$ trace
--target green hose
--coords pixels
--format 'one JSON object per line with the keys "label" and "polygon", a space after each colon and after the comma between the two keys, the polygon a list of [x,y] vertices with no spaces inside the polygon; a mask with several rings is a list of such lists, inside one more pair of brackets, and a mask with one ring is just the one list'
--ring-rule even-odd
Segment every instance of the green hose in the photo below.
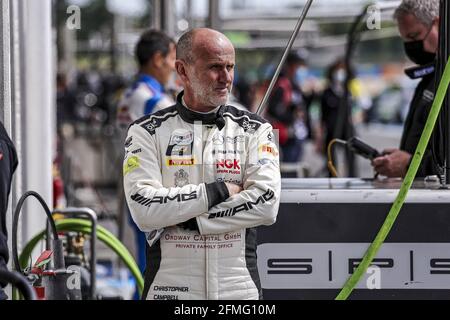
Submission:
{"label": "green hose", "polygon": [[[129,269],[134,277],[135,277],[139,292],[142,293],[144,285],[144,281],[141,273],[135,261],[127,249],[114,235],[104,228],[100,226],[97,226],[97,238],[101,241],[115,252],[121,259]],[[77,219],[63,219],[65,220],[56,221],[56,226],[58,231],[69,231],[80,232],[86,234],[91,234],[91,223],[85,220]],[[45,230],[39,233],[30,240],[24,248],[19,258],[20,264],[24,269],[27,266],[31,253],[40,240],[44,238],[45,234]]]}
{"label": "green hose", "polygon": [[436,121],[438,117],[450,83],[450,59],[446,66],[436,94],[435,98],[422,134],[407,173],[399,192],[384,222],[375,239],[366,252],[364,257],[361,263],[355,271],[346,282],[344,286],[336,298],[336,300],[343,300],[347,299],[365,272],[372,262],[381,246],[389,233],[400,211],[413,182],[434,128]]}

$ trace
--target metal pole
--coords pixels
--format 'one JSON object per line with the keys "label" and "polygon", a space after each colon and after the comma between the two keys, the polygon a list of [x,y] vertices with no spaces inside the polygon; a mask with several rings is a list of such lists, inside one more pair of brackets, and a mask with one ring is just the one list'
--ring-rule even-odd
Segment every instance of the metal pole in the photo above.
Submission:
{"label": "metal pole", "polygon": [[221,20],[219,10],[220,9],[219,5],[219,1],[215,0],[209,0],[209,9],[208,7],[209,12],[207,24],[207,27],[217,30],[221,30]]}
{"label": "metal pole", "polygon": [[186,14],[187,14],[186,18],[188,22],[189,28],[190,29],[192,29],[194,26],[193,10],[191,9],[193,8],[192,4],[192,0],[187,0],[186,3]]}
{"label": "metal pole", "polygon": [[297,36],[304,21],[309,10],[313,0],[308,0],[304,7],[301,15],[299,18],[291,36],[278,66],[268,88],[268,89],[259,106],[256,113],[261,116],[265,108],[267,101],[271,94],[280,73],[284,65],[286,59],[292,47]]}
{"label": "metal pole", "polygon": [[[53,203],[52,188],[52,164],[55,151],[54,142],[56,131],[55,120],[56,116],[55,112],[54,79],[53,41],[51,20],[52,0],[22,0],[19,9],[19,21],[21,25],[20,43],[22,48],[28,50],[21,50],[21,60],[20,71],[22,102],[22,123],[23,149],[21,170],[24,178],[23,187],[25,191],[32,190],[38,192],[52,208]],[[35,213],[42,209],[34,202],[27,204],[23,222],[23,239],[28,239],[45,227],[46,220]]]}
{"label": "metal pole", "polygon": [[161,29],[167,33],[168,35],[173,37],[175,34],[175,25],[176,25],[174,17],[174,11],[175,13],[174,5],[172,0],[165,0],[162,2],[161,9],[161,14],[162,20],[161,25]]}
{"label": "metal pole", "polygon": [[[19,161],[19,166],[14,175],[11,190],[11,197],[8,206],[6,217],[6,226],[8,233],[8,243],[12,244],[12,211],[23,192],[22,184],[23,180],[23,166],[22,161],[23,157],[22,136],[22,118],[21,65],[20,43],[21,29],[19,14],[20,8],[22,5],[21,1],[9,0],[0,2],[1,13],[0,20],[0,40],[2,48],[0,52],[0,59],[1,63],[0,68],[0,117],[15,146]],[[21,223],[18,232],[18,236],[21,237]],[[11,291],[8,286],[7,293],[11,297]],[[12,261],[10,258],[9,267],[12,268]],[[21,246],[20,240],[18,245]]]}
{"label": "metal pole", "polygon": [[161,14],[161,12],[162,0],[152,0],[151,3],[151,20],[150,22],[151,28],[158,29],[162,29]]}
{"label": "metal pole", "polygon": [[0,21],[0,41],[2,48],[0,52],[0,107],[1,105],[0,114],[0,121],[2,121],[7,132],[11,135],[12,120],[11,99],[11,71],[10,64],[11,66],[10,37],[10,5],[8,1],[0,1],[0,8],[1,12]]}
{"label": "metal pole", "polygon": [[[11,52],[12,84],[12,109],[14,114],[12,138],[14,143],[19,161],[18,169],[15,171],[11,193],[12,195],[11,207],[15,208],[20,198],[24,192],[24,167],[23,163],[24,155],[24,134],[22,129],[23,125],[23,115],[24,111],[23,104],[22,91],[24,80],[22,76],[23,60],[23,53],[22,46],[23,24],[21,24],[20,14],[23,10],[24,3],[21,1],[10,0],[11,12]],[[17,243],[20,248],[22,247],[22,224],[20,220],[17,232],[19,242]],[[9,243],[12,243],[12,231],[9,235]],[[11,228],[12,226],[12,219],[11,220]],[[10,217],[12,218],[12,211]]]}
{"label": "metal pole", "polygon": [[[448,61],[450,53],[450,40],[448,39],[450,35],[449,26],[450,28],[450,5],[448,0],[440,0],[440,28],[439,36],[438,69],[436,73],[438,80],[442,77],[444,69]],[[446,184],[450,184],[450,92],[447,92],[442,108],[442,115],[446,121],[443,121],[444,131],[444,141],[445,163],[445,178]]]}
{"label": "metal pole", "polygon": [[[360,27],[367,15],[367,11],[370,5],[366,5],[351,26],[348,35],[345,58],[345,67],[347,71],[347,75],[344,84],[344,94],[339,107],[339,111],[335,128],[334,137],[346,140],[350,139],[354,134],[354,128],[351,113],[350,90],[350,86],[351,76],[349,71],[351,70],[351,61],[357,45],[360,40],[361,34]],[[354,153],[347,148],[345,151],[348,171],[347,176],[352,177],[356,177],[357,166]]]}
{"label": "metal pole", "polygon": [[[11,76],[10,63],[11,59],[10,36],[10,3],[7,1],[0,1],[0,44],[2,48],[0,51],[0,120],[3,124],[10,137],[14,142],[13,131],[13,117],[11,95]],[[15,196],[9,198],[6,216],[6,229],[8,233],[8,243],[11,243],[12,217],[12,203],[11,199]],[[11,296],[11,288],[9,285],[6,289],[7,296]],[[11,258],[8,265],[11,267]],[[13,189],[11,193],[13,194]]]}

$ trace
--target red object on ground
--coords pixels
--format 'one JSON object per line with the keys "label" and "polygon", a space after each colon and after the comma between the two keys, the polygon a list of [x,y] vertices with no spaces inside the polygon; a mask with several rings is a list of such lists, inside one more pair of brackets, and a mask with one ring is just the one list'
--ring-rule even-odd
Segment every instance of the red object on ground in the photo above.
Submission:
{"label": "red object on ground", "polygon": [[45,287],[34,287],[34,289],[36,293],[37,299],[40,300],[45,300]]}

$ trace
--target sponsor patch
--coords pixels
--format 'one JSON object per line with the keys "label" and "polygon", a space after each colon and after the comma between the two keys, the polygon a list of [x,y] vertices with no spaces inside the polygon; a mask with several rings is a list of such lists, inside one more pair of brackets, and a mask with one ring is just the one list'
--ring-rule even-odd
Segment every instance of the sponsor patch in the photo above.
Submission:
{"label": "sponsor patch", "polygon": [[138,157],[137,156],[133,156],[129,158],[128,159],[123,169],[123,174],[126,175],[138,168],[140,167],[140,161]]}
{"label": "sponsor patch", "polygon": [[435,94],[429,90],[424,90],[423,94],[423,98],[425,101],[432,102],[434,100]]}
{"label": "sponsor patch", "polygon": [[171,167],[172,166],[190,166],[195,165],[195,159],[193,158],[177,158],[167,157],[167,161],[166,162],[167,166]]}
{"label": "sponsor patch", "polygon": [[260,154],[266,154],[268,153],[276,157],[278,156],[278,152],[276,148],[272,145],[266,144],[259,146],[259,150]]}
{"label": "sponsor patch", "polygon": [[182,187],[189,184],[189,175],[185,170],[181,169],[175,173],[175,186],[178,187]]}
{"label": "sponsor patch", "polygon": [[215,180],[218,182],[224,182],[233,183],[239,185],[243,184],[242,183],[242,180],[238,179],[233,179],[221,177],[220,177]]}
{"label": "sponsor patch", "polygon": [[247,120],[244,120],[242,126],[243,127],[245,132],[252,133],[256,132],[257,126],[256,124],[251,122]]}
{"label": "sponsor patch", "polygon": [[168,166],[179,165],[193,165],[191,164],[174,164],[173,160],[177,161],[174,163],[180,163],[179,160],[186,160],[186,157],[192,158],[192,151],[194,144],[194,132],[182,129],[177,129],[171,134],[169,141],[169,145],[167,146],[166,155],[168,158]]}
{"label": "sponsor patch", "polygon": [[242,154],[245,152],[243,151],[231,149],[224,150],[218,149],[213,149],[212,151],[213,155],[218,154],[222,154],[224,155],[229,154],[234,155],[238,154]]}
{"label": "sponsor patch", "polygon": [[238,143],[244,143],[245,141],[245,136],[243,135],[238,135],[233,137],[231,136],[224,136],[220,134],[217,134],[213,136],[212,140],[214,145],[234,144],[234,145]]}
{"label": "sponsor patch", "polygon": [[241,172],[240,160],[234,159],[221,159],[216,161],[216,173],[240,174]]}
{"label": "sponsor patch", "polygon": [[131,135],[125,142],[125,148],[129,148],[132,144],[132,140],[133,138]]}
{"label": "sponsor patch", "polygon": [[217,212],[213,212],[209,214],[208,219],[213,219],[227,217],[235,216],[238,213],[242,211],[248,211],[254,209],[255,207],[264,205],[272,199],[274,198],[275,194],[272,190],[268,189],[264,194],[259,197],[254,201],[249,201],[232,208]]}
{"label": "sponsor patch", "polygon": [[170,144],[173,145],[190,145],[193,141],[193,132],[191,131],[178,129],[173,132],[170,139]]}
{"label": "sponsor patch", "polygon": [[137,193],[132,195],[131,194],[131,199],[136,202],[144,206],[148,207],[153,203],[161,204],[165,204],[172,201],[180,202],[184,202],[198,199],[197,193],[198,192],[194,191],[189,193],[183,194],[177,194],[173,196],[172,197],[168,195],[166,196],[155,196],[152,198],[147,198]]}

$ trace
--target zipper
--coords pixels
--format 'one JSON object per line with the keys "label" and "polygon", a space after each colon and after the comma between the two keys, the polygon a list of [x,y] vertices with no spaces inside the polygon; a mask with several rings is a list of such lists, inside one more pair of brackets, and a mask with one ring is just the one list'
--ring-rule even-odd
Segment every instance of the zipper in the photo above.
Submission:
{"label": "zipper", "polygon": [[[214,134],[215,128],[213,127],[209,128],[207,125],[206,134],[207,137],[202,151],[202,181],[205,182],[205,162],[207,155],[205,151],[208,147],[208,143],[213,140],[211,136],[213,132]],[[206,290],[205,295],[206,299],[210,300],[209,293],[209,260],[208,237],[205,237],[205,265],[205,272],[206,270],[205,277],[206,284],[205,286]],[[202,128],[202,139],[203,139],[203,126]],[[203,140],[202,140],[202,144],[203,144]]]}

